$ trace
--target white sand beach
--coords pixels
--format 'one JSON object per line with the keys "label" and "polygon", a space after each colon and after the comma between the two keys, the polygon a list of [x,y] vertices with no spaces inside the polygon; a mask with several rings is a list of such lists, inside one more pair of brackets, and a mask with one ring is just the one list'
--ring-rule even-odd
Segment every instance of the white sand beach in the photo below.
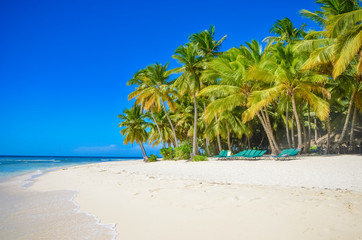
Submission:
{"label": "white sand beach", "polygon": [[51,172],[39,177],[29,190],[45,192],[59,190],[69,190],[79,192],[74,200],[80,206],[80,210],[96,215],[103,224],[116,224],[117,239],[122,240],[176,240],[180,239],[237,240],[243,239],[252,240],[272,239],[279,240],[362,239],[362,156],[343,156],[319,157],[304,157],[298,160],[286,161],[263,160],[259,161],[211,161],[205,162],[163,161],[152,163],[145,163],[141,161],[109,162],[68,168]]}

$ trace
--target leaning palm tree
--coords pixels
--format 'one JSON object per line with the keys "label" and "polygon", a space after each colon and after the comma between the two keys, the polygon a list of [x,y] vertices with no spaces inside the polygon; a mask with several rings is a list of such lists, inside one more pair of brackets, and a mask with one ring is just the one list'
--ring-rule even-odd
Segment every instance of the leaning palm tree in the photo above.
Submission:
{"label": "leaning palm tree", "polygon": [[173,85],[178,90],[181,95],[185,94],[187,92],[191,95],[194,103],[194,119],[193,150],[192,155],[194,156],[198,154],[197,143],[197,100],[196,95],[200,89],[200,79],[201,73],[204,68],[204,58],[199,55],[198,49],[196,45],[192,43],[188,43],[185,45],[183,45],[177,48],[174,55],[172,57],[179,61],[183,66],[172,70],[176,73],[182,73],[175,81]]}
{"label": "leaning palm tree", "polygon": [[124,145],[129,143],[133,144],[135,142],[140,145],[144,161],[148,161],[148,157],[144,148],[143,143],[147,141],[148,137],[146,130],[147,123],[144,118],[145,118],[141,111],[141,107],[138,105],[134,105],[132,108],[124,110],[123,114],[117,116],[123,121],[119,125],[119,127],[125,127],[120,131],[123,136],[125,136],[124,141]]}
{"label": "leaning palm tree", "polygon": [[[245,109],[247,106],[247,100],[251,93],[257,85],[257,81],[255,81],[248,79],[249,69],[250,69],[260,64],[263,57],[263,53],[259,44],[257,41],[253,40],[251,43],[247,43],[247,47],[242,45],[240,49],[233,48],[224,53],[220,56],[209,63],[202,76],[204,78],[219,80],[218,84],[212,85],[205,88],[200,92],[199,96],[206,96],[213,97],[217,100],[211,102],[206,109],[205,119],[209,123],[215,115],[220,114],[225,111],[230,111],[238,107]],[[268,114],[265,107],[260,114],[258,111],[257,115],[266,133],[273,154],[276,154],[279,150],[275,140],[269,119]]]}
{"label": "leaning palm tree", "polygon": [[302,99],[308,102],[310,106],[314,109],[320,119],[324,120],[329,112],[329,107],[328,103],[317,95],[314,93],[320,93],[329,96],[329,92],[325,88],[321,87],[320,83],[326,81],[327,76],[310,71],[302,71],[301,68],[304,62],[303,58],[300,54],[296,54],[292,51],[292,47],[289,45],[285,47],[280,44],[276,44],[273,55],[271,56],[274,62],[274,67],[272,64],[267,67],[256,68],[252,69],[251,76],[256,79],[263,81],[270,86],[262,90],[254,91],[251,95],[248,102],[249,108],[243,114],[244,120],[252,119],[256,112],[268,105],[273,101],[277,101],[279,97],[290,97],[292,104],[293,113],[296,121],[298,136],[298,148],[302,148],[302,132],[296,102],[297,99]]}

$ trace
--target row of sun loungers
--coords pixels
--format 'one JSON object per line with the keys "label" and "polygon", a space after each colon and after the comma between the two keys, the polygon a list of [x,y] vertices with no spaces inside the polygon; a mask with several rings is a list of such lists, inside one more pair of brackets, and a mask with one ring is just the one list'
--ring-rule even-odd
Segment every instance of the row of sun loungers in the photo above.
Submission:
{"label": "row of sun loungers", "polygon": [[[219,160],[234,160],[245,159],[243,160],[252,159],[262,159],[264,154],[266,153],[266,150],[254,150],[248,149],[250,150],[245,150],[233,155],[229,156],[228,155],[229,151],[222,150],[219,155],[213,157],[218,159]],[[286,149],[282,150],[280,154],[275,156],[271,155],[271,157],[277,160],[288,159],[295,158],[298,154],[300,151],[299,149],[295,149],[291,148],[293,149]]]}
{"label": "row of sun loungers", "polygon": [[[266,152],[265,150],[261,151],[262,150],[254,150],[248,149],[250,150],[245,150],[238,153],[234,155],[230,156],[225,155],[225,152],[222,156],[221,153],[218,157],[218,160],[229,160],[246,159],[258,159],[262,157]],[[227,155],[227,150],[226,153]]]}

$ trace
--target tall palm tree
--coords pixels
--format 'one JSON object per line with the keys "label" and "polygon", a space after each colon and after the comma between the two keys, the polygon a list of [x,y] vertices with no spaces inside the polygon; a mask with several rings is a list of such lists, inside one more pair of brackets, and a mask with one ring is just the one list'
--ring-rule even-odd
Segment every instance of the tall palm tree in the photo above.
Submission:
{"label": "tall palm tree", "polygon": [[347,129],[354,101],[356,96],[358,87],[362,79],[362,58],[360,57],[362,44],[362,29],[360,22],[362,19],[362,10],[359,4],[356,0],[321,0],[316,2],[321,4],[321,10],[314,13],[306,10],[300,11],[303,15],[312,19],[319,23],[325,30],[322,35],[326,38],[316,41],[309,41],[309,43],[303,45],[314,49],[309,60],[304,67],[305,69],[314,67],[320,64],[325,64],[329,62],[333,65],[332,76],[335,79],[342,75],[353,62],[355,58],[356,64],[353,65],[356,70],[356,88],[352,91],[344,124],[341,135],[336,144],[337,145],[343,140]]}
{"label": "tall palm tree", "polygon": [[173,85],[178,90],[181,95],[187,92],[191,95],[193,100],[194,106],[194,124],[193,147],[193,156],[198,155],[197,142],[197,100],[196,95],[200,89],[200,79],[201,73],[204,68],[204,58],[198,54],[198,50],[197,46],[193,43],[188,43],[185,45],[183,45],[177,48],[174,55],[172,57],[184,66],[172,70],[176,73],[182,73],[175,81]]}
{"label": "tall palm tree", "polygon": [[244,112],[243,117],[247,120],[252,118],[256,113],[258,111],[268,105],[273,101],[275,101],[281,96],[289,96],[291,100],[292,104],[293,113],[296,121],[298,134],[298,148],[302,148],[302,133],[299,116],[297,110],[297,106],[296,102],[297,98],[306,100],[315,111],[320,119],[325,119],[329,112],[329,104],[313,92],[320,93],[329,96],[329,92],[318,84],[327,80],[326,76],[309,71],[302,71],[301,68],[304,62],[303,58],[293,53],[292,48],[289,44],[285,47],[279,44],[275,46],[272,58],[277,61],[273,65],[270,65],[266,68],[256,68],[252,70],[252,76],[265,82],[271,84],[270,87],[263,90],[253,92],[249,99],[249,106],[248,110]]}
{"label": "tall palm tree", "polygon": [[[256,81],[249,81],[248,76],[249,69],[260,63],[263,56],[260,45],[257,41],[253,40],[251,43],[247,43],[247,47],[242,45],[240,49],[233,48],[223,54],[209,63],[207,69],[202,76],[211,79],[219,79],[218,84],[209,86],[202,90],[199,95],[204,95],[217,98],[216,100],[210,103],[206,109],[205,120],[210,122],[215,114],[219,114],[225,111],[229,111],[239,107],[246,108],[247,104],[247,99],[255,87]],[[265,113],[258,114],[258,117],[262,123],[264,129],[267,135],[273,154],[275,154],[279,151],[268,119]]]}
{"label": "tall palm tree", "polygon": [[[175,128],[169,116],[166,104],[169,108],[174,109],[174,104],[173,100],[169,94],[175,93],[170,87],[168,81],[171,71],[167,71],[168,66],[169,64],[162,65],[158,63],[155,63],[138,72],[131,81],[131,83],[138,81],[139,85],[135,91],[128,95],[129,100],[135,98],[136,98],[136,104],[141,104],[141,108],[151,112],[153,117],[154,111],[159,112],[163,109],[172,129],[174,140],[174,144],[177,148],[178,144],[178,140],[176,134]],[[156,126],[158,124],[155,122]]]}
{"label": "tall palm tree", "polygon": [[[207,31],[205,30],[198,33],[192,34],[189,38],[189,39],[192,43],[196,45],[200,55],[204,57],[205,64],[213,60],[216,56],[220,55],[219,51],[223,42],[227,36],[223,36],[220,40],[216,40],[215,37],[215,28],[212,24]],[[201,88],[208,86],[211,82],[215,83],[216,82],[212,79],[202,78],[201,81]],[[220,135],[216,136],[218,142],[219,152],[221,152],[221,144]],[[206,142],[209,142],[208,135],[205,135],[206,139]],[[215,120],[218,121],[218,117],[219,116],[215,115]],[[207,109],[206,108],[205,105],[203,111]]]}
{"label": "tall palm tree", "polygon": [[148,161],[148,157],[144,148],[143,143],[147,141],[148,135],[146,131],[147,123],[144,118],[146,117],[141,113],[141,108],[139,105],[135,105],[130,109],[124,110],[123,114],[118,115],[122,122],[119,125],[119,127],[125,127],[120,131],[123,136],[125,136],[124,141],[124,145],[129,143],[133,144],[135,142],[140,145],[144,161]]}

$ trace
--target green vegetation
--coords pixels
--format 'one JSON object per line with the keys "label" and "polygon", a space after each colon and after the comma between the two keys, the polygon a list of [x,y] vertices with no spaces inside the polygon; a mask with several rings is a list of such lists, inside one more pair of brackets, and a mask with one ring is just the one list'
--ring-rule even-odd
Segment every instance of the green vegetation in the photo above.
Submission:
{"label": "green vegetation", "polygon": [[192,148],[192,146],[187,142],[183,142],[180,146],[175,148],[175,159],[177,160],[186,159],[190,159],[190,155]]}
{"label": "green vegetation", "polygon": [[160,149],[160,152],[163,157],[163,160],[170,160],[174,158],[175,156],[175,152],[173,148],[171,147],[167,148],[164,148]]}
{"label": "green vegetation", "polygon": [[157,156],[153,154],[151,154],[149,160],[148,158],[148,162],[156,162],[157,160]]}
{"label": "green vegetation", "polygon": [[359,144],[362,138],[361,118],[362,102],[362,8],[357,0],[318,0],[319,10],[315,12],[300,10],[301,15],[315,21],[321,29],[305,31],[306,25],[295,27],[288,17],[277,21],[271,27],[271,35],[264,39],[264,45],[255,40],[222,52],[221,47],[226,36],[217,39],[214,27],[189,36],[189,42],[177,48],[173,57],[181,66],[174,69],[168,69],[169,65],[156,63],[139,70],[127,84],[135,87],[128,99],[136,99],[134,108],[125,111],[121,118],[121,133],[126,136],[125,143],[138,142],[147,159],[142,143],[147,142],[154,145],[163,144],[162,154],[164,159],[201,159],[197,155],[202,152],[209,156],[219,154],[222,148],[236,153],[248,148],[267,149],[275,155],[288,148],[301,148],[305,152],[321,147],[326,149],[326,153],[337,152],[340,145],[349,142],[353,149]]}
{"label": "green vegetation", "polygon": [[201,155],[197,155],[193,157],[193,161],[207,161],[207,159],[208,161],[207,156]]}

